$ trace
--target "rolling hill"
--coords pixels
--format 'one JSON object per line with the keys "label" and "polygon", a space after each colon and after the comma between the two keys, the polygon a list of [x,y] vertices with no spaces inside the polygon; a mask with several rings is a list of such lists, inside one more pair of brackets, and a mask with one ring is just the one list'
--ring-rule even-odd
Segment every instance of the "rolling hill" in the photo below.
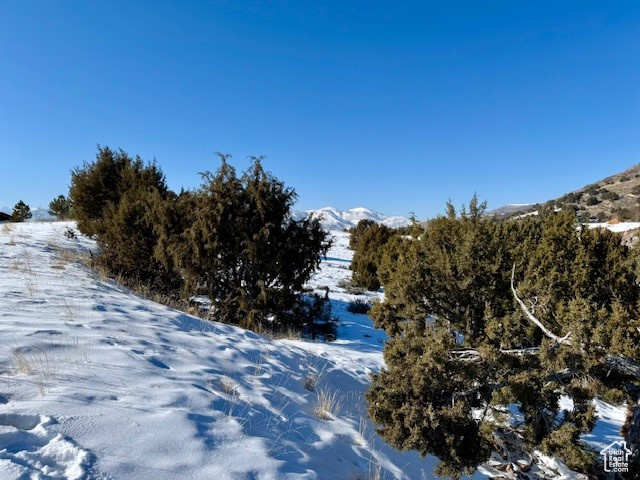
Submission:
{"label": "rolling hill", "polygon": [[607,177],[557,198],[538,204],[509,204],[486,213],[501,218],[507,218],[518,215],[537,211],[543,208],[572,208],[583,221],[600,222],[613,221],[640,221],[640,164],[636,164],[627,170]]}

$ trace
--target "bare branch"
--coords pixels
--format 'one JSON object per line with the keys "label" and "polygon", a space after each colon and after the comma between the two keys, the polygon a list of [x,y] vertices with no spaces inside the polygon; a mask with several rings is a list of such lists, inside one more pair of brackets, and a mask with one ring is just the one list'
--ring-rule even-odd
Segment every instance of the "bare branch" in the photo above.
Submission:
{"label": "bare branch", "polygon": [[511,279],[511,289],[514,297],[527,317],[537,326],[541,329],[546,336],[561,344],[565,344],[570,345],[571,343],[570,336],[571,332],[564,336],[565,337],[560,337],[554,334],[549,330],[529,311],[524,303],[518,296],[514,285],[515,269],[515,262],[513,265]]}

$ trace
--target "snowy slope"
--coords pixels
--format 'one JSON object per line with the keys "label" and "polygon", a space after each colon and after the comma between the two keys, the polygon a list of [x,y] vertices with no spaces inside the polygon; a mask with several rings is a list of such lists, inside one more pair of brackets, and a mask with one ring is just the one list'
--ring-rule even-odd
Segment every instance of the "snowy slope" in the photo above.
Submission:
{"label": "snowy slope", "polygon": [[332,207],[327,207],[316,210],[295,211],[293,215],[295,219],[310,217],[315,219],[319,219],[324,229],[332,231],[341,231],[355,226],[361,220],[365,219],[375,221],[393,228],[397,228],[410,225],[410,221],[408,218],[399,216],[387,216],[378,212],[362,207],[355,208],[343,211]]}
{"label": "snowy slope", "polygon": [[[331,343],[268,339],[239,328],[201,320],[137,296],[107,279],[100,279],[79,264],[77,257],[95,246],[88,239],[70,240],[62,234],[69,223],[26,223],[0,229],[0,339],[0,479],[9,479],[304,479],[430,479],[437,461],[433,456],[421,460],[415,452],[397,452],[379,439],[366,417],[364,399],[370,372],[381,369],[384,332],[374,329],[368,316],[348,314],[345,307],[355,297],[336,285],[350,278],[348,233],[333,232],[335,243],[310,285],[318,289],[329,285],[334,314],[339,317],[338,341]],[[618,432],[625,410],[599,403],[601,419],[587,440],[602,446],[619,439]],[[338,406],[322,418],[315,411],[321,393],[334,395]],[[381,292],[367,294],[369,299],[382,298]],[[312,391],[305,387],[310,380],[316,384]],[[560,478],[578,478],[570,473]],[[482,472],[493,472],[488,465]]]}
{"label": "snowy slope", "polygon": [[[313,280],[316,285],[331,283],[334,312],[341,317],[340,340],[331,344],[289,340],[271,340],[232,326],[206,322],[136,296],[109,281],[97,278],[64,251],[72,249],[79,253],[94,247],[88,240],[72,241],[63,236],[66,223],[24,223],[0,232],[0,291],[4,292],[0,308],[0,440],[0,478],[221,479],[335,479],[368,478],[380,470],[386,478],[430,478],[436,459],[421,460],[416,453],[398,453],[378,439],[365,415],[363,396],[371,372],[380,368],[383,333],[373,329],[367,317],[349,314],[344,310],[350,296],[334,284],[349,275],[346,235],[339,233],[337,245],[328,256],[322,272]],[[324,420],[314,412],[319,392],[334,394],[340,406]],[[317,378],[315,392],[305,388],[306,377]]]}

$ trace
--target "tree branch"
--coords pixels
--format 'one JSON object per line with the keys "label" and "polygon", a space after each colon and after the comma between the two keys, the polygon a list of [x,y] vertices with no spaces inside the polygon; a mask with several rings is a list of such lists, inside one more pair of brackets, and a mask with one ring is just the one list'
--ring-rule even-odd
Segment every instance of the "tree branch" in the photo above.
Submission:
{"label": "tree branch", "polygon": [[515,263],[513,265],[511,279],[511,289],[514,297],[520,306],[522,310],[529,319],[531,321],[542,330],[545,335],[558,343],[570,345],[571,343],[570,336],[571,332],[564,336],[565,337],[560,337],[554,334],[549,330],[529,311],[524,303],[518,296],[514,285],[515,269],[516,266]]}

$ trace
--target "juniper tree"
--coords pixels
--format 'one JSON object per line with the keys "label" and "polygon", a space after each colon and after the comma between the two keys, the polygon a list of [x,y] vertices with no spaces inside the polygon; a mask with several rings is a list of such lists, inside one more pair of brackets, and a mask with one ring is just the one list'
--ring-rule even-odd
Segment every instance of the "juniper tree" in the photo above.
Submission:
{"label": "juniper tree", "polygon": [[[386,244],[393,235],[393,231],[384,225],[373,222],[364,226],[358,234],[356,230],[357,239],[355,242],[355,251],[351,267],[353,272],[352,277],[352,285],[366,288],[373,291],[380,289],[380,283],[377,272],[383,249]],[[357,226],[363,226],[361,221]]]}
{"label": "juniper tree", "polygon": [[281,328],[302,321],[293,314],[303,286],[319,265],[321,255],[328,250],[327,233],[322,230],[318,221],[307,219],[296,221],[291,218],[291,209],[296,198],[295,192],[262,168],[262,158],[253,157],[251,166],[240,178],[228,161],[228,156],[220,154],[221,165],[216,173],[202,172],[203,183],[200,189],[178,198],[167,215],[178,220],[160,236],[160,244],[166,246],[158,253],[166,264],[174,265],[184,279],[186,292],[195,293],[202,289],[213,302],[216,319],[233,323],[249,328]]}
{"label": "juniper tree", "polygon": [[[386,368],[374,376],[367,397],[371,419],[378,424],[381,436],[397,448],[440,457],[439,473],[456,477],[471,472],[486,459],[509,430],[517,430],[528,448],[537,448],[560,457],[572,468],[586,469],[595,457],[577,439],[592,429],[596,418],[591,399],[600,394],[635,401],[640,345],[639,289],[628,260],[628,251],[617,235],[608,231],[578,229],[574,215],[566,212],[549,213],[538,218],[503,221],[483,217],[483,206],[474,198],[469,209],[458,216],[451,205],[446,216],[431,221],[419,238],[391,240],[384,253],[379,273],[385,288],[385,300],[370,311],[377,326],[385,329],[390,337],[384,352]],[[504,417],[504,405],[516,404],[525,419],[522,425],[509,424]],[[571,411],[560,411],[559,396],[568,395],[575,405]]]}
{"label": "juniper tree", "polygon": [[155,255],[158,238],[156,221],[160,214],[159,209],[164,208],[171,195],[161,169],[154,163],[145,164],[140,157],[131,157],[122,150],[114,151],[107,147],[99,147],[95,162],[87,163],[73,171],[70,190],[73,212],[81,232],[95,237],[101,249],[96,260],[110,271],[158,290],[170,290],[181,284],[180,276],[165,268]]}
{"label": "juniper tree", "polygon": [[23,222],[33,217],[29,206],[21,200],[14,206],[11,217],[13,222]]}
{"label": "juniper tree", "polygon": [[349,229],[350,236],[349,239],[349,248],[354,251],[358,248],[359,241],[363,233],[372,226],[377,224],[374,220],[366,219],[361,219],[356,225],[356,226]]}
{"label": "juniper tree", "polygon": [[155,163],[146,165],[140,157],[131,157],[122,150],[115,151],[107,147],[98,147],[95,161],[91,163],[85,162],[82,167],[75,168],[72,172],[69,196],[73,206],[73,215],[77,222],[78,229],[84,234],[89,236],[98,235],[104,232],[104,222],[107,208],[116,208],[125,192],[130,189],[139,188],[150,190],[157,189],[162,195],[166,195],[168,191],[163,173]]}

